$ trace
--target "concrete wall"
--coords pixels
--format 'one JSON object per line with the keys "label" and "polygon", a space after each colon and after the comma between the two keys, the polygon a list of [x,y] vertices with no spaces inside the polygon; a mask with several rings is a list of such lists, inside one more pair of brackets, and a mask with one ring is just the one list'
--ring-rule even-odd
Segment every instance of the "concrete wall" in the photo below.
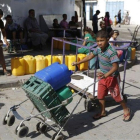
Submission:
{"label": "concrete wall", "polygon": [[39,22],[39,15],[54,14],[61,14],[66,13],[68,16],[68,22],[74,14],[74,8],[75,0],[0,0],[0,10],[1,8],[4,12],[4,16],[8,15],[6,14],[10,14],[12,15],[14,20],[18,23],[22,24],[25,19],[28,15],[28,10],[31,9],[35,9],[36,13],[36,17],[38,20]]}

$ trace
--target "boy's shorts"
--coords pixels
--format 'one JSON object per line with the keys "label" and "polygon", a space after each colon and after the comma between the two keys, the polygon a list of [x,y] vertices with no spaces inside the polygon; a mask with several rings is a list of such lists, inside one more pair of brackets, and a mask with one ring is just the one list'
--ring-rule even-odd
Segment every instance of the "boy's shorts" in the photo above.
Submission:
{"label": "boy's shorts", "polygon": [[104,97],[108,95],[108,93],[109,91],[112,97],[113,97],[116,102],[121,102],[123,99],[122,91],[120,85],[120,78],[119,76],[115,77],[117,76],[109,76],[109,77],[102,79],[98,82],[98,99],[104,99]]}

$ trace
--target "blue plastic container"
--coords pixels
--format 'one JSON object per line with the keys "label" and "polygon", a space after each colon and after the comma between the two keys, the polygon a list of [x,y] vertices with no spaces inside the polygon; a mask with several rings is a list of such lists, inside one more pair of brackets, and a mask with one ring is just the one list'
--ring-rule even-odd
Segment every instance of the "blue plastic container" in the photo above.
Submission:
{"label": "blue plastic container", "polygon": [[[127,60],[131,60],[131,47],[128,47],[127,58]],[[120,59],[121,63],[124,59],[125,61],[126,50],[123,50],[123,54]]]}
{"label": "blue plastic container", "polygon": [[35,77],[36,77],[48,83],[52,86],[54,90],[56,90],[64,86],[70,82],[71,80],[71,76],[73,72],[67,69],[69,68],[64,64],[60,64],[57,62],[55,63],[54,63],[51,65],[35,73]]}
{"label": "blue plastic container", "polygon": [[125,53],[123,49],[123,53],[120,58],[120,62],[123,62],[124,57],[124,53]]}

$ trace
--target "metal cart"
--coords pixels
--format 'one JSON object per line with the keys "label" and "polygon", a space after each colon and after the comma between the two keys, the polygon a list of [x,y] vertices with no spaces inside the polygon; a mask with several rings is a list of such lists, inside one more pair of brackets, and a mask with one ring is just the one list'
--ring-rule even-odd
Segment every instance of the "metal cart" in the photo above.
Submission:
{"label": "metal cart", "polygon": [[[48,83],[44,82],[38,78],[32,77],[26,82],[24,83],[22,87],[26,93],[28,99],[27,99],[20,103],[11,107],[8,111],[3,120],[3,125],[5,125],[12,126],[14,123],[16,118],[21,121],[19,125],[17,126],[15,130],[15,134],[19,136],[21,138],[27,136],[29,129],[25,124],[26,122],[30,121],[34,118],[38,119],[39,121],[40,122],[36,124],[36,130],[41,133],[46,133],[50,128],[55,131],[55,132],[51,139],[54,140],[63,140],[64,138],[62,131],[64,127],[67,123],[76,109],[83,98],[86,97],[85,103],[85,107],[89,112],[91,105],[91,98],[93,103],[94,101],[96,84],[99,80],[96,81],[96,73],[97,69],[95,69],[94,76],[94,81],[92,82],[84,88],[82,89],[78,89],[78,92],[74,94],[70,97],[63,101],[61,101],[58,97],[56,93],[53,89]],[[39,113],[35,115],[34,115],[26,110],[28,109],[23,108],[22,106],[26,101],[30,100],[33,104],[33,106],[37,109]],[[74,106],[72,111],[70,113],[67,109],[66,106],[73,97],[80,94],[78,102]],[[65,53],[65,43],[68,43],[73,45],[78,46],[76,49],[76,54],[77,56],[77,51],[78,47],[85,47],[86,48],[91,50],[92,51],[94,50],[96,45],[95,44],[91,47],[87,47],[74,43],[63,40],[60,40],[64,42],[63,49],[63,57],[64,59]],[[124,68],[124,72],[122,89],[122,93],[124,93],[124,89],[126,70],[127,60],[125,60]],[[126,44],[118,48],[114,48],[117,49],[126,50],[125,58],[126,56],[127,58],[127,49],[130,44]],[[28,116],[24,118],[16,111],[21,108],[24,112],[24,114],[27,114]],[[74,83],[70,83],[70,87],[76,90],[77,90],[75,85],[71,86]],[[93,95],[89,92],[88,91],[91,86],[93,90]],[[50,120],[54,122],[56,127],[54,127],[54,125],[49,124]],[[87,76],[89,71],[90,70],[87,70]],[[65,60],[63,59],[63,63],[65,63]],[[92,78],[89,80],[93,80]]]}

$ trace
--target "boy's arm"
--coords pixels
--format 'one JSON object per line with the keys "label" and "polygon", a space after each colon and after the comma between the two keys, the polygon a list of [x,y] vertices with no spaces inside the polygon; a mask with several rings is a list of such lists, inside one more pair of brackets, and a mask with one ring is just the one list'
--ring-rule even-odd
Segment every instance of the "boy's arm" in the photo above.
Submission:
{"label": "boy's arm", "polygon": [[86,46],[86,40],[90,37],[86,37],[84,38],[85,40],[82,45],[85,46]]}
{"label": "boy's arm", "polygon": [[96,56],[92,53],[91,52],[89,56],[88,54],[85,58],[78,62],[73,62],[72,64],[73,66],[78,65],[80,64],[88,61],[95,57]]}
{"label": "boy's arm", "polygon": [[105,74],[104,73],[104,78],[105,78],[111,75],[116,71],[118,70],[118,63],[116,62],[114,63],[112,63],[112,67],[110,71]]}

